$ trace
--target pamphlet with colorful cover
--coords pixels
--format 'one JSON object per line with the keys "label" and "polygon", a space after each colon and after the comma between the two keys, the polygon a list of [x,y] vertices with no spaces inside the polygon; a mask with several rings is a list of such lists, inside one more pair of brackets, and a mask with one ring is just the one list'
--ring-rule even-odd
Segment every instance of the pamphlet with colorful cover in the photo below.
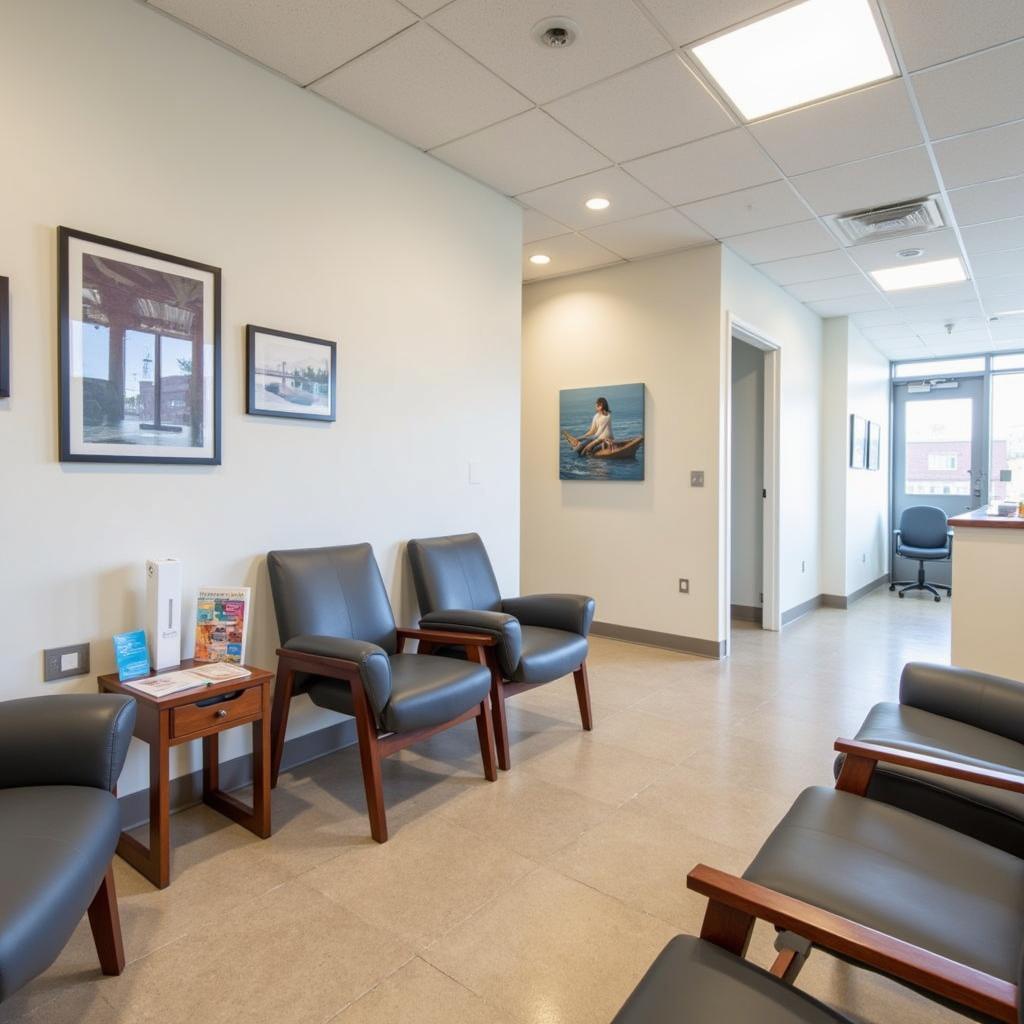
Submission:
{"label": "pamphlet with colorful cover", "polygon": [[243,663],[245,659],[245,650],[248,625],[251,614],[251,592],[249,587],[227,588],[201,587],[197,595],[197,618],[195,652],[194,656],[197,661]]}
{"label": "pamphlet with colorful cover", "polygon": [[120,634],[114,635],[113,643],[119,678],[121,682],[146,676],[150,673],[150,662],[145,630],[137,630]]}

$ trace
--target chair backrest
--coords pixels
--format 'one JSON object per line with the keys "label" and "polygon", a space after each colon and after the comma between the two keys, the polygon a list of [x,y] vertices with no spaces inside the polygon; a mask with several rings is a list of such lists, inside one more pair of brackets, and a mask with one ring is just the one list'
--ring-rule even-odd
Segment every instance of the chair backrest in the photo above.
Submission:
{"label": "chair backrest", "polygon": [[946,513],[937,507],[923,505],[909,507],[902,512],[900,522],[901,540],[903,544],[921,548],[945,548],[947,544],[948,519]]}
{"label": "chair backrest", "polygon": [[460,535],[412,540],[408,544],[410,561],[421,614],[455,609],[489,611],[499,611],[501,606],[501,597],[496,578],[481,538],[475,533]]}
{"label": "chair backrest", "polygon": [[349,638],[375,643],[392,655],[396,650],[396,624],[386,589],[371,547],[368,543],[354,545],[275,551],[268,553],[267,560],[281,643],[285,643],[296,636],[315,635]]}

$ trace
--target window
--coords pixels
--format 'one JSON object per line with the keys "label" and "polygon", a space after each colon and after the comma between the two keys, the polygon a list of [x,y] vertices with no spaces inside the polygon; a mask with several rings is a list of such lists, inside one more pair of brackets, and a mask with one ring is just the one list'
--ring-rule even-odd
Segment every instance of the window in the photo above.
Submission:
{"label": "window", "polygon": [[909,379],[925,377],[937,377],[954,376],[958,374],[979,373],[985,371],[985,356],[954,359],[922,361],[906,363],[899,363],[894,365],[893,371],[895,379]]}
{"label": "window", "polygon": [[992,357],[991,362],[991,367],[993,371],[1020,369],[1024,369],[1024,353],[1012,353],[1014,354],[997,355]]}
{"label": "window", "polygon": [[967,397],[908,402],[905,408],[905,493],[912,495],[969,495],[971,487],[971,458],[973,401]]}
{"label": "window", "polygon": [[991,427],[989,499],[993,501],[1005,499],[1020,500],[1024,495],[1024,373],[993,375],[991,383]]}
{"label": "window", "polygon": [[956,453],[950,452],[928,452],[928,471],[954,471],[957,469],[958,457]]}

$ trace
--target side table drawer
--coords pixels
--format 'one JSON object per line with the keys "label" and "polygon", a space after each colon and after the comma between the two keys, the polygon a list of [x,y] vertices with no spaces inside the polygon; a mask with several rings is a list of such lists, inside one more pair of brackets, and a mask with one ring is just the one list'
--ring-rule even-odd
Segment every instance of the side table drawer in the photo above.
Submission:
{"label": "side table drawer", "polygon": [[170,734],[173,739],[214,732],[227,727],[236,722],[246,721],[259,716],[261,708],[261,687],[255,686],[246,689],[236,698],[204,706],[195,704],[176,707],[171,710]]}

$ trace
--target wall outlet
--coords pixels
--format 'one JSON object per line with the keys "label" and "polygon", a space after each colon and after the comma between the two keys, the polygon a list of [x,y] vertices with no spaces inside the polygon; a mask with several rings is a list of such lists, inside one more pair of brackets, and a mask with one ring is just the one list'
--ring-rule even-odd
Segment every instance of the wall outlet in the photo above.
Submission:
{"label": "wall outlet", "polygon": [[802,560],[801,565],[801,573],[805,573],[806,571],[806,562]]}
{"label": "wall outlet", "polygon": [[704,471],[696,470],[692,470],[690,473],[690,483],[691,487],[704,487],[704,480],[705,476]]}
{"label": "wall outlet", "polygon": [[690,591],[690,582],[688,578],[679,578],[678,584],[679,592],[687,595]]}
{"label": "wall outlet", "polygon": [[90,670],[90,648],[88,643],[84,643],[44,650],[44,681],[52,681],[87,674]]}
{"label": "wall outlet", "polygon": [[862,553],[862,563],[866,563],[866,553]]}

